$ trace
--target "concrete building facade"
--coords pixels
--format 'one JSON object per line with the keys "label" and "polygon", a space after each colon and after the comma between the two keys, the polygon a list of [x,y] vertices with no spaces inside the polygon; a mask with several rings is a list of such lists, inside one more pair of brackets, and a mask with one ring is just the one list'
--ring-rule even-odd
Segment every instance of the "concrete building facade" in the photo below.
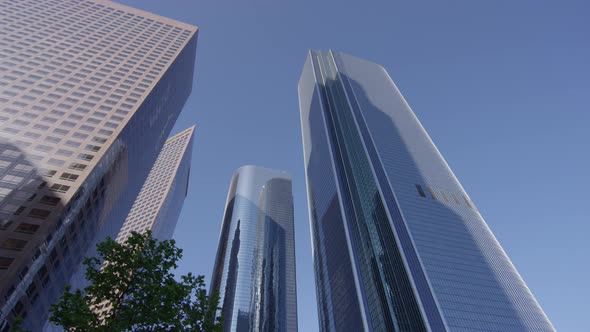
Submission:
{"label": "concrete building facade", "polygon": [[47,317],[47,309],[76,272],[83,257],[92,253],[95,244],[106,236],[116,236],[122,225],[176,119],[191,91],[197,39],[197,27],[104,0],[0,0],[0,25],[0,325],[6,327],[16,316],[25,317],[25,328],[38,330]]}

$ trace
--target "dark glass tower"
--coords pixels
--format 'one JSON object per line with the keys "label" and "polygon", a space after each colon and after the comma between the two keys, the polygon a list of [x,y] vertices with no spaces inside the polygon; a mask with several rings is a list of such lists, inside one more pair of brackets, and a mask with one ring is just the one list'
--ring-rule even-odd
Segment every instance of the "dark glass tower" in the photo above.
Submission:
{"label": "dark glass tower", "polygon": [[299,84],[300,107],[320,325],[322,331],[554,331],[553,327],[472,202],[385,70],[379,65],[340,53],[310,51]]}
{"label": "dark glass tower", "polygon": [[271,332],[297,332],[297,316],[293,216],[293,203],[290,177],[283,172],[252,166],[244,166],[237,170],[232,179],[228,195],[211,286],[211,292],[219,292],[225,331],[240,332],[260,331]]}

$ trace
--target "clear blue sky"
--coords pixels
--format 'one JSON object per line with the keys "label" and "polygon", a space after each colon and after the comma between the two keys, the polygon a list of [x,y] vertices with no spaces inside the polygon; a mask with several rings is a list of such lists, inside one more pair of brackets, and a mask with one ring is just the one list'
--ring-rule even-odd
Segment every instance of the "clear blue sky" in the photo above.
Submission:
{"label": "clear blue sky", "polygon": [[232,172],[245,163],[286,170],[292,174],[294,185],[299,327],[301,332],[318,331],[297,97],[297,83],[308,48],[335,49],[384,65],[462,183],[556,328],[561,331],[590,331],[590,219],[589,215],[590,161],[590,4],[586,1],[394,1],[240,0],[123,0],[126,4],[200,26],[194,91],[176,126],[175,133],[197,123],[189,193],[174,236],[185,252],[180,271],[211,275],[227,190]]}

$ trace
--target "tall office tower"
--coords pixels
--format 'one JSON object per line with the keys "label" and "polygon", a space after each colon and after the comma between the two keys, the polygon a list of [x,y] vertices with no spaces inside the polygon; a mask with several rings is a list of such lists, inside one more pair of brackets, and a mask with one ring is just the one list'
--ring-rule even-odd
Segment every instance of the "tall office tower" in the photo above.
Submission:
{"label": "tall office tower", "polygon": [[105,235],[116,236],[191,90],[197,38],[196,27],[104,0],[0,0],[0,297],[0,330],[16,316],[26,317],[25,327],[37,332],[47,317],[47,307],[56,299],[83,258]]}
{"label": "tall office tower", "polygon": [[160,240],[168,240],[172,238],[185,198],[188,193],[188,184],[190,173],[191,160],[194,131],[194,125],[168,139],[165,143],[140,192],[116,239],[119,242],[124,242],[132,232],[144,233],[148,230],[152,232],[152,236]]}
{"label": "tall office tower", "polygon": [[385,70],[379,65],[340,53],[310,51],[299,84],[299,95],[319,316],[321,331],[554,331],[553,327],[478,211]]}
{"label": "tall office tower", "polygon": [[[151,231],[153,237],[162,241],[171,239],[179,217],[185,198],[188,193],[188,184],[190,173],[191,160],[194,131],[194,125],[167,140],[164,145],[141,190],[132,208],[116,238],[117,242],[123,243],[128,239],[132,232],[143,233]],[[107,302],[99,306],[98,312],[101,313],[109,311],[113,308]],[[54,329],[48,323],[46,330]]]}
{"label": "tall office tower", "polygon": [[219,292],[225,331],[240,332],[260,331],[271,332],[288,332],[297,331],[297,313],[295,267],[293,205],[291,182],[290,177],[283,172],[253,166],[244,166],[237,170],[232,178],[226,203],[224,216],[214,270],[211,283],[211,293]]}

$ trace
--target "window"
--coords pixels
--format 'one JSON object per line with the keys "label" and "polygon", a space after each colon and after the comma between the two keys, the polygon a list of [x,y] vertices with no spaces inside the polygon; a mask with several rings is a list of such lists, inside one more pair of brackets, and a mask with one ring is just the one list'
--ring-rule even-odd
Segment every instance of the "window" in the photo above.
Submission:
{"label": "window", "polygon": [[28,125],[29,123],[28,121],[18,120],[19,119],[13,121],[13,122],[15,125],[23,127]]}
{"label": "window", "polygon": [[21,223],[16,227],[15,232],[25,233],[30,234],[34,234],[40,227],[41,226],[33,224],[25,223]]}
{"label": "window", "polygon": [[81,127],[80,125],[80,130],[87,131],[92,131],[96,128],[91,126],[86,125],[82,125]]}
{"label": "window", "polygon": [[31,194],[26,191],[15,191],[14,196],[12,196],[18,200],[22,200],[26,198]]}
{"label": "window", "polygon": [[451,195],[454,200],[456,204],[460,205],[460,202],[454,193],[451,193]]}
{"label": "window", "polygon": [[2,177],[2,181],[14,184],[19,184],[24,179],[23,177],[7,174]]}
{"label": "window", "polygon": [[19,130],[14,128],[8,127],[6,127],[1,129],[3,131],[14,135],[19,133]]}
{"label": "window", "polygon": [[56,153],[57,155],[64,156],[71,156],[73,153],[73,151],[63,149],[59,149]]}
{"label": "window", "polygon": [[61,200],[59,197],[50,196],[44,195],[39,201],[40,203],[48,205],[52,205],[54,206],[58,204]]}
{"label": "window", "polygon": [[13,221],[5,219],[1,219],[0,222],[0,230],[7,230],[13,222]]}
{"label": "window", "polygon": [[46,219],[49,215],[50,213],[51,212],[46,210],[34,208],[29,212],[28,216],[39,219]]}
{"label": "window", "polygon": [[57,258],[57,250],[55,247],[51,252],[49,257],[50,257],[51,262],[54,262]]}
{"label": "window", "polygon": [[81,144],[77,142],[68,140],[65,144],[65,145],[75,148],[79,147]]}
{"label": "window", "polygon": [[86,145],[85,149],[93,152],[96,152],[100,150],[100,147],[98,146],[87,144],[89,145]]}
{"label": "window", "polygon": [[7,269],[14,260],[14,258],[4,257],[5,256],[0,256],[0,269]]}
{"label": "window", "polygon": [[0,197],[4,197],[9,195],[12,191],[11,189],[7,188],[0,188]]}
{"label": "window", "polygon": [[470,202],[468,198],[464,195],[462,195],[464,200],[469,207],[472,208],[473,208],[473,207]]}
{"label": "window", "polygon": [[416,188],[418,192],[421,197],[426,197],[426,196],[421,186],[420,185],[416,185]]}
{"label": "window", "polygon": [[84,170],[87,166],[88,165],[77,163],[74,163],[70,164],[69,168],[75,170]]}
{"label": "window", "polygon": [[16,157],[20,156],[20,152],[19,152],[15,150],[7,149],[3,151],[2,154],[3,155],[5,156]]}
{"label": "window", "polygon": [[60,138],[49,136],[48,135],[45,139],[45,141],[52,143],[58,143],[62,140]]}
{"label": "window", "polygon": [[53,184],[50,188],[51,191],[63,193],[67,192],[70,188],[70,186],[58,184]]}
{"label": "window", "polygon": [[72,182],[76,180],[79,176],[74,174],[64,172],[60,177],[60,179],[68,181],[72,181]]}
{"label": "window", "polygon": [[437,200],[437,196],[436,196],[435,192],[432,187],[429,187],[428,189],[431,195],[434,200]]}
{"label": "window", "polygon": [[54,133],[64,136],[68,134],[70,132],[67,130],[59,128],[55,128],[53,131]]}
{"label": "window", "polygon": [[57,166],[62,166],[65,162],[66,161],[58,159],[52,158],[51,157],[48,161],[48,165],[49,164]]}
{"label": "window", "polygon": [[20,251],[26,246],[27,242],[27,241],[17,239],[9,238],[5,240],[0,244],[0,248],[10,250],[16,251]]}
{"label": "window", "polygon": [[29,132],[27,132],[23,135],[26,137],[28,137],[38,139],[41,135],[37,133]]}
{"label": "window", "polygon": [[26,293],[30,298],[37,294],[37,291],[35,283],[31,283],[29,287],[27,288]]}
{"label": "window", "polygon": [[32,171],[34,168],[32,166],[23,164],[19,164],[15,166],[14,169],[15,170],[22,172],[28,173]]}
{"label": "window", "polygon": [[78,159],[89,161],[93,159],[93,155],[91,155],[82,153],[78,155]]}
{"label": "window", "polygon": [[42,121],[49,123],[54,123],[58,120],[56,118],[48,117],[46,116],[42,118]]}
{"label": "window", "polygon": [[15,212],[14,210],[14,215],[18,215],[22,214],[22,213],[26,208],[25,206],[21,206],[17,208]]}

